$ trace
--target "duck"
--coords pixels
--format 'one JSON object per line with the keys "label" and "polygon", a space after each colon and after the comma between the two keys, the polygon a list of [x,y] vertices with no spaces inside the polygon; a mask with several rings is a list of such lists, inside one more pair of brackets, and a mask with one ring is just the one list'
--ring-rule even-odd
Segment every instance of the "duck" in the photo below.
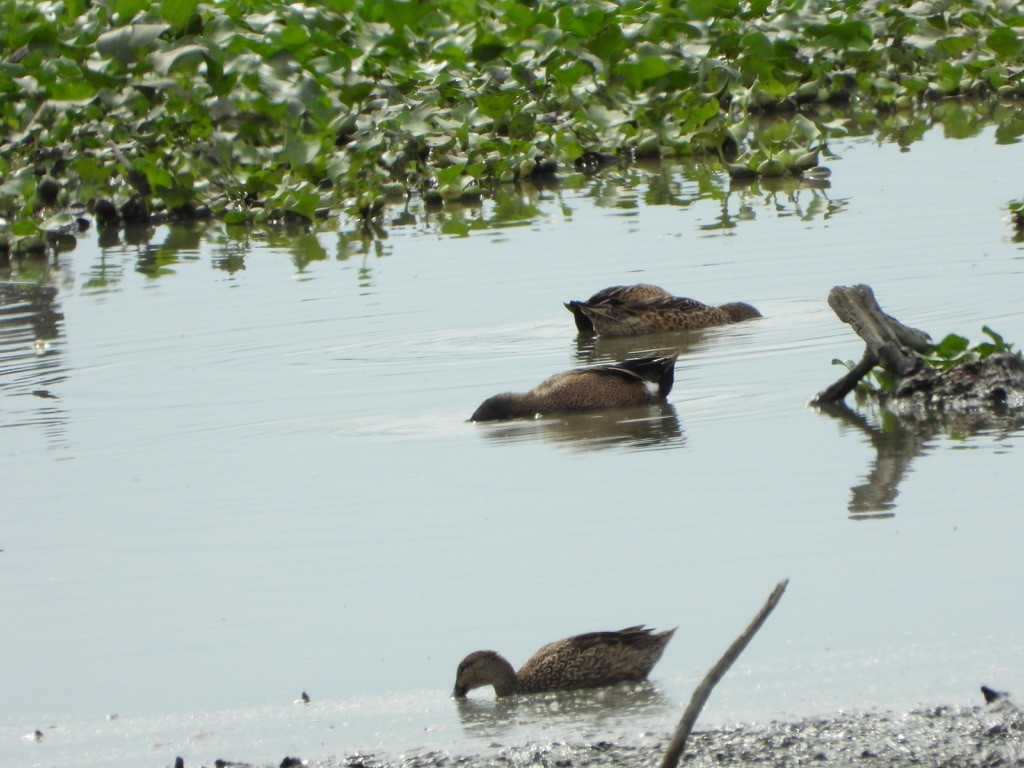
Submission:
{"label": "duck", "polygon": [[485,400],[470,417],[470,421],[476,422],[528,418],[544,415],[591,411],[610,408],[649,405],[665,401],[673,386],[675,363],[681,351],[677,350],[667,355],[628,359],[614,364],[594,366],[567,371],[551,376],[527,392],[520,393],[508,392],[495,395]]}
{"label": "duck", "polygon": [[470,690],[489,685],[493,686],[496,696],[501,697],[516,694],[526,694],[599,687],[627,681],[641,681],[645,679],[662,655],[677,628],[660,632],[641,624],[616,631],[599,631],[577,635],[544,645],[517,672],[505,658],[493,650],[476,651],[465,657],[458,667],[453,694],[455,698],[465,698]]}
{"label": "duck", "polygon": [[614,286],[598,292],[588,300],[566,302],[565,306],[573,315],[579,332],[608,336],[628,336],[680,330],[694,330],[761,317],[761,313],[751,305],[740,301],[713,306],[688,298],[674,296],[658,286],[639,284],[632,286]]}

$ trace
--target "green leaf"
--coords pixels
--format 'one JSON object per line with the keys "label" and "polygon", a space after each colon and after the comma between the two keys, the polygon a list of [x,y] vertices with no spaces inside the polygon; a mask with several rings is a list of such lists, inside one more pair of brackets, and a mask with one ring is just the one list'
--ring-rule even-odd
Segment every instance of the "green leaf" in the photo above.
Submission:
{"label": "green leaf", "polygon": [[436,172],[436,176],[439,186],[449,186],[459,178],[463,172],[463,167],[460,165],[452,165],[440,169]]}
{"label": "green leaf", "polygon": [[481,39],[471,48],[470,57],[478,63],[485,63],[493,60],[499,57],[507,50],[507,46],[500,38],[489,36]]}
{"label": "green leaf", "polygon": [[998,27],[987,36],[985,41],[987,46],[995,52],[1001,61],[1007,61],[1016,57],[1020,54],[1022,43],[1020,38],[1015,31],[1007,27]]}
{"label": "green leaf", "polygon": [[982,332],[989,336],[992,341],[993,352],[1009,352],[1013,350],[1014,344],[1004,341],[1004,337],[986,325],[982,327]]}
{"label": "green leaf", "polygon": [[806,33],[813,38],[817,38],[818,44],[825,48],[866,52],[874,40],[874,34],[871,28],[865,21],[857,20],[837,21],[822,25],[809,24],[806,28]]}
{"label": "green leaf", "polygon": [[179,46],[175,48],[152,53],[149,58],[154,71],[161,75],[166,75],[173,70],[180,71],[191,68],[208,57],[208,47],[192,43]]}
{"label": "green leaf", "polygon": [[477,96],[476,102],[478,107],[482,113],[494,120],[498,120],[508,115],[510,109],[517,99],[517,93],[510,91],[497,91],[499,92],[483,93]]}
{"label": "green leaf", "polygon": [[584,62],[578,60],[568,64],[555,68],[550,72],[550,76],[558,83],[564,87],[570,87],[578,82],[585,76],[593,72],[593,68]]}
{"label": "green leaf", "polygon": [[936,47],[948,57],[956,59],[960,58],[964,52],[972,48],[976,45],[976,41],[974,37],[961,35],[962,36],[951,36],[936,41]]}
{"label": "green leaf", "polygon": [[968,339],[962,336],[951,333],[941,340],[934,348],[934,354],[943,359],[949,360],[954,358],[966,350],[969,345]]}
{"label": "green leaf", "polygon": [[11,233],[18,237],[25,237],[37,234],[41,231],[36,222],[30,219],[20,219],[12,222],[10,225]]}
{"label": "green leaf", "polygon": [[964,67],[956,66],[944,61],[937,65],[936,84],[940,89],[946,93],[951,94],[958,92],[963,79],[964,71]]}
{"label": "green leaf", "polygon": [[182,29],[188,22],[198,6],[198,0],[162,0],[159,11],[162,18],[170,24],[176,29]]}
{"label": "green leaf", "polygon": [[621,29],[613,25],[608,27],[590,41],[587,48],[596,55],[608,66],[618,61],[627,47],[627,42],[623,36]]}
{"label": "green leaf", "polygon": [[320,205],[320,200],[319,196],[309,190],[301,190],[297,189],[289,192],[279,198],[278,203],[282,209],[292,212],[297,213],[310,220],[314,219],[316,210]]}
{"label": "green leaf", "polygon": [[640,90],[655,80],[666,75],[669,70],[668,62],[663,58],[656,56],[650,56],[631,63],[623,63],[618,66],[618,73],[625,78],[628,84],[635,90]]}
{"label": "green leaf", "polygon": [[721,113],[721,108],[717,99],[709,97],[705,97],[687,106],[686,111],[686,125],[690,130],[702,127],[706,125]]}
{"label": "green leaf", "polygon": [[291,135],[286,141],[282,155],[282,159],[294,167],[305,165],[310,163],[320,154],[321,144],[318,139],[303,140],[299,135]]}
{"label": "green leaf", "polygon": [[685,7],[688,18],[695,21],[705,21],[713,17],[717,9],[717,0],[687,0]]}
{"label": "green leaf", "polygon": [[80,76],[76,78],[61,77],[49,84],[48,90],[51,100],[58,102],[83,102],[93,98],[96,94],[96,90],[88,79]]}
{"label": "green leaf", "polygon": [[170,29],[168,24],[131,24],[126,26],[103,33],[96,39],[96,48],[101,55],[115,59],[125,64],[135,60],[140,52],[151,47],[161,34]]}
{"label": "green leaf", "polygon": [[116,0],[113,4],[113,9],[120,23],[124,23],[135,17],[139,12],[149,10],[151,3],[147,0]]}
{"label": "green leaf", "polygon": [[135,172],[143,174],[149,184],[151,189],[155,190],[161,187],[173,187],[175,183],[175,177],[165,168],[159,165],[147,158],[138,158],[132,162],[131,167]]}
{"label": "green leaf", "polygon": [[996,345],[1002,347],[1004,344],[1004,340],[1002,336],[991,328],[986,325],[982,327],[982,332],[989,336]]}
{"label": "green leaf", "polygon": [[354,80],[351,82],[342,84],[337,94],[340,101],[348,106],[362,101],[369,97],[374,88],[374,83],[370,80]]}
{"label": "green leaf", "polygon": [[746,55],[760,59],[767,63],[775,59],[774,48],[772,43],[764,33],[758,32],[753,32],[744,35],[742,42]]}

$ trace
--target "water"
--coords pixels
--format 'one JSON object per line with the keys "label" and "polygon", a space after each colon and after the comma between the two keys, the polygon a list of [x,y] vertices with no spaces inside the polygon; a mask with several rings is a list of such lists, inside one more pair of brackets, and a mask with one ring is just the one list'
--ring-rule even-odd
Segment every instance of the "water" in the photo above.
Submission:
{"label": "water", "polygon": [[[693,687],[783,577],[792,580],[779,608],[714,694],[700,722],[706,726],[862,709],[904,710],[922,703],[974,704],[979,683],[1024,691],[1018,660],[1024,647],[1019,479],[1024,464],[1019,431],[880,437],[876,413],[860,424],[811,410],[805,402],[841,373],[830,360],[858,358],[863,345],[825,304],[833,284],[869,283],[887,312],[938,337],[955,330],[979,342],[983,323],[1024,344],[1024,262],[1004,210],[1019,193],[1020,145],[996,145],[992,130],[955,142],[933,130],[908,150],[863,138],[835,143],[831,189],[713,197],[699,170],[647,166],[549,189],[527,189],[517,202],[439,214],[415,209],[388,226],[386,240],[360,239],[347,224],[315,235],[158,227],[145,243],[85,241],[59,259],[49,288],[5,284],[0,306],[0,521],[0,657],[7,661],[0,697],[0,760],[6,765],[169,765],[178,754],[191,766],[217,757],[265,760],[435,748],[470,753],[503,742],[664,732],[676,721]],[[765,318],[686,337],[669,406],[620,419],[604,416],[479,425],[464,421],[484,398],[499,391],[526,389],[562,369],[678,343],[679,339],[578,340],[564,302],[610,285],[644,281],[708,302],[749,301]],[[470,650],[495,647],[519,665],[541,644],[572,633],[638,624],[681,628],[653,674],[654,689],[548,698],[516,707],[477,699],[460,708],[449,698],[457,662]]]}

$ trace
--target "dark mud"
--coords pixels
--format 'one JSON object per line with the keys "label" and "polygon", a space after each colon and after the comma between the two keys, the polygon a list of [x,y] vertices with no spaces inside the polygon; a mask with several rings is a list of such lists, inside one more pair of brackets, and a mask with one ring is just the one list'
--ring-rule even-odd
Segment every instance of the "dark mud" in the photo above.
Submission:
{"label": "dark mud", "polygon": [[[904,714],[842,714],[835,717],[698,732],[691,736],[682,765],[713,766],[779,765],[854,765],[864,768],[897,768],[903,766],[1024,766],[1024,712],[1005,701],[995,705],[968,709],[941,707]],[[328,761],[321,765],[340,768],[417,768],[539,766],[546,768],[594,768],[657,765],[668,745],[669,733],[645,745],[600,741],[590,744],[538,744],[519,746],[495,746],[492,754],[464,755],[434,752],[407,755],[394,759],[378,758],[371,755]]]}
{"label": "dark mud", "polygon": [[[907,768],[925,766],[949,768],[1024,766],[1024,712],[1005,698],[993,704],[971,708],[936,707],[903,714],[883,713],[841,713],[831,718],[749,725],[693,733],[687,747],[681,766],[760,766],[847,765],[859,768]],[[657,766],[668,744],[670,734],[643,736],[643,743],[598,740],[590,743],[535,743],[520,745],[492,744],[484,753],[462,754],[452,751],[428,751],[398,755],[362,754],[303,763],[321,768],[498,768],[536,766],[540,768],[611,768]]]}

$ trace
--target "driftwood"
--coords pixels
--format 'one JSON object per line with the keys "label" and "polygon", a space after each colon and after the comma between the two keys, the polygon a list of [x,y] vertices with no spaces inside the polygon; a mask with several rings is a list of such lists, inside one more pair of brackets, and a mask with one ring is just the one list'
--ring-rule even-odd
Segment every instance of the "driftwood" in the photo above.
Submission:
{"label": "driftwood", "polygon": [[676,768],[684,752],[687,740],[700,713],[708,699],[712,690],[722,678],[769,616],[781,598],[788,584],[788,578],[777,585],[759,612],[744,631],[731,645],[723,656],[711,669],[695,690],[660,764],[660,768]]}
{"label": "driftwood", "polygon": [[916,373],[923,364],[915,352],[925,352],[930,344],[930,337],[923,331],[904,325],[881,310],[871,288],[866,285],[856,285],[851,287],[836,286],[829,293],[828,302],[840,320],[850,325],[866,344],[866,349],[861,361],[842,378],[816,396],[814,403],[829,403],[841,401],[871,369],[880,363],[888,371],[898,378]]}
{"label": "driftwood", "polygon": [[879,365],[892,376],[896,384],[895,391],[881,399],[888,409],[899,414],[958,412],[979,408],[1024,408],[1024,359],[1019,354],[997,353],[980,360],[965,362],[946,369],[934,369],[920,357],[930,349],[931,341],[927,333],[901,323],[881,310],[869,285],[856,285],[851,287],[837,286],[830,291],[828,302],[840,319],[850,325],[866,344],[864,356],[847,374],[817,395],[811,402],[817,405],[839,403],[874,366]]}

